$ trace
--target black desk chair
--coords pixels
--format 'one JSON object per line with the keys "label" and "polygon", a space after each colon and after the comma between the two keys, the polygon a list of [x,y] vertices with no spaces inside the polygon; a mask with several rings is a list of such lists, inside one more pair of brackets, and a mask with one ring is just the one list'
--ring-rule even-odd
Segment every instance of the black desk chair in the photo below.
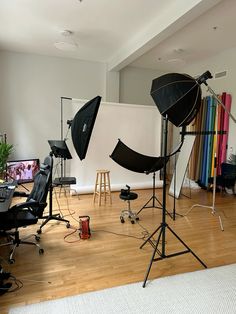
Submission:
{"label": "black desk chair", "polygon": [[[221,175],[218,175],[216,178],[216,185],[221,187],[221,190],[224,191],[227,189],[225,188],[232,189],[234,195],[235,193],[236,174],[236,165],[234,164],[226,163],[222,163],[221,166]],[[212,184],[213,182],[213,178],[209,178],[208,183]]]}
{"label": "black desk chair", "polygon": [[235,195],[236,172],[236,165],[227,163],[222,163],[221,166],[221,185],[224,190],[227,188],[232,189],[232,190]]}
{"label": "black desk chair", "polygon": [[[39,254],[43,254],[44,251],[37,242],[41,239],[37,234],[31,234],[21,239],[19,233],[19,227],[26,227],[30,225],[37,224],[39,218],[43,217],[43,212],[47,205],[47,198],[52,172],[52,157],[48,155],[45,159],[43,164],[41,164],[40,169],[36,174],[34,178],[34,184],[32,190],[28,195],[23,192],[16,192],[14,196],[23,196],[27,197],[26,201],[15,205],[11,207],[8,211],[0,213],[0,228],[2,235],[7,237],[8,242],[0,245],[1,246],[5,246],[14,245],[10,252],[9,259],[9,263],[14,263],[15,261],[13,257],[16,248],[21,244],[27,244],[37,246],[39,250]],[[35,237],[36,242],[32,242],[27,240],[31,235]],[[13,232],[10,231],[14,228]]]}

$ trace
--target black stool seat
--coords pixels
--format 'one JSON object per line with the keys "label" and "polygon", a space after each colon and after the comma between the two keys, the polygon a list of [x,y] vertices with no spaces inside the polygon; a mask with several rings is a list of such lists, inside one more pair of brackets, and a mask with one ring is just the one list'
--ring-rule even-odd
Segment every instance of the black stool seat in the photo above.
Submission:
{"label": "black stool seat", "polygon": [[138,194],[133,192],[129,192],[127,195],[120,193],[120,197],[121,199],[126,201],[129,200],[134,200],[138,198]]}

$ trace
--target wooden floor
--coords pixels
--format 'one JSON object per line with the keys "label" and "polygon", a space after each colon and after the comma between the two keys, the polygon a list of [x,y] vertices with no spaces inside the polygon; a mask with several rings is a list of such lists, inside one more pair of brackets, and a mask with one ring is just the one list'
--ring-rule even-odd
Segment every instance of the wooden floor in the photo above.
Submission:
{"label": "wooden floor", "polygon": [[[156,209],[146,208],[139,214],[140,222],[134,225],[127,221],[122,225],[119,218],[121,209],[126,208],[126,203],[119,199],[119,192],[112,192],[113,201],[112,206],[108,204],[100,207],[92,202],[92,195],[71,196],[55,195],[53,203],[54,213],[58,212],[58,203],[62,212],[70,221],[72,229],[67,229],[64,223],[59,223],[52,221],[44,227],[40,242],[45,251],[44,255],[39,255],[36,248],[26,245],[18,247],[15,256],[15,264],[9,266],[3,259],[7,259],[9,248],[0,248],[1,263],[3,267],[23,283],[23,287],[17,291],[0,296],[0,313],[7,313],[10,307],[28,304],[87,292],[135,282],[143,282],[145,274],[153,252],[152,246],[148,243],[141,249],[139,248],[148,235],[161,225],[162,209]],[[176,210],[177,214],[175,222],[167,214],[166,219],[168,224],[177,234],[209,268],[227,264],[236,263],[236,198],[232,195],[217,193],[216,204],[217,213],[213,215],[210,208],[196,207],[186,216],[180,216],[187,212],[193,204],[199,204],[212,205],[212,193],[201,190],[192,191],[191,200],[183,195],[176,202]],[[179,256],[168,258],[153,263],[149,277],[150,279],[203,269],[202,265],[190,252]],[[67,235],[79,227],[79,215],[89,215],[92,234],[90,240],[80,240],[78,230],[69,236]],[[166,228],[166,254],[182,251],[184,247]],[[152,190],[138,190],[138,200],[132,201],[131,206],[134,211],[138,211],[151,197]],[[167,209],[171,214],[173,210],[173,198],[167,195]],[[22,235],[37,231],[38,226],[33,226],[21,230]],[[162,189],[157,189],[157,197],[161,202],[162,196]],[[224,231],[220,231],[219,214],[222,220]]]}

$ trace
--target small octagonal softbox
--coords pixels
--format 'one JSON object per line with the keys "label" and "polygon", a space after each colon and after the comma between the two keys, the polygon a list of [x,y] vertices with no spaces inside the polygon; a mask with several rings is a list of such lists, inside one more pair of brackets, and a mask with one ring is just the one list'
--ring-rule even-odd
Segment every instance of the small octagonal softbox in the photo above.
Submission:
{"label": "small octagonal softbox", "polygon": [[171,73],[163,75],[157,78],[152,81],[151,95],[162,116],[168,116],[168,120],[172,122],[175,126],[179,127],[188,125],[194,118],[199,110],[201,103],[201,90],[200,86],[196,80],[190,76],[185,74]]}

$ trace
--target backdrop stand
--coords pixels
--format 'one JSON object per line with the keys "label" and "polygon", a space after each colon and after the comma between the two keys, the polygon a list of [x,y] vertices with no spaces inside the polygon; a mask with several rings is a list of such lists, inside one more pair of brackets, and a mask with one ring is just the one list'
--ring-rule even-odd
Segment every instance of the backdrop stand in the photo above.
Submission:
{"label": "backdrop stand", "polygon": [[[166,176],[167,152],[167,143],[168,121],[168,117],[167,114],[165,118],[164,135],[164,156],[165,160],[163,170],[163,194],[162,221],[160,225],[146,240],[140,247],[141,250],[148,241],[152,245],[154,249],[143,283],[143,287],[145,287],[153,262],[167,258],[173,257],[184,254],[190,253],[206,268],[208,267],[201,260],[185,243],[168,225],[166,222],[166,187],[167,183]],[[166,252],[166,229],[168,229],[186,249],[182,251],[174,253],[167,255]],[[151,239],[158,231],[157,241],[154,243]],[[158,249],[158,246],[161,241],[161,250]],[[156,252],[160,256],[156,258]]]}
{"label": "backdrop stand", "polygon": [[[216,177],[217,173],[218,157],[217,159],[218,153],[218,133],[220,133],[221,132],[217,130],[217,126],[215,133],[214,131],[214,136],[216,136],[216,141],[214,157],[214,165],[213,186],[213,192],[212,205],[206,206],[208,205],[195,204],[189,209],[185,215],[185,216],[195,207],[199,207],[208,208],[212,210],[212,214],[215,215],[216,213],[215,201],[216,195]],[[206,80],[213,77],[209,71],[208,71],[204,73],[206,75],[202,75],[201,80],[199,83],[203,83],[207,86],[207,90],[211,93],[217,102],[218,104],[222,106],[224,110],[236,124],[236,120],[234,116],[230,113],[214,91],[213,90],[207,83]],[[224,231],[223,223],[220,215],[218,215],[220,226],[222,231]],[[218,120],[218,108],[216,108],[216,123]]]}

